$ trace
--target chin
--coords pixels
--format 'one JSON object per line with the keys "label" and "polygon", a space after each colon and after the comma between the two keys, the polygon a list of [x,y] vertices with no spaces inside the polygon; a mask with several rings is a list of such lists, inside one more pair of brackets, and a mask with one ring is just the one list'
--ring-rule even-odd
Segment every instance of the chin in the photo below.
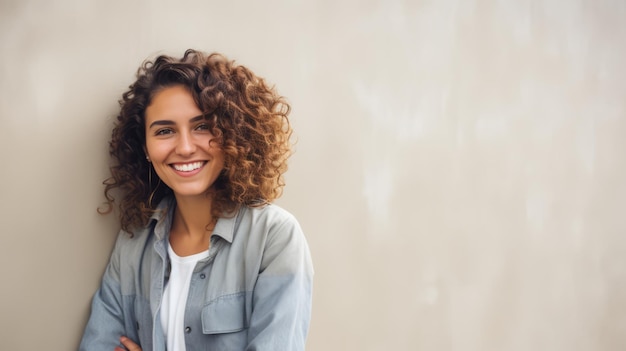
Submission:
{"label": "chin", "polygon": [[191,197],[204,196],[208,193],[208,188],[206,189],[187,189],[175,190],[173,191],[175,196],[178,197]]}

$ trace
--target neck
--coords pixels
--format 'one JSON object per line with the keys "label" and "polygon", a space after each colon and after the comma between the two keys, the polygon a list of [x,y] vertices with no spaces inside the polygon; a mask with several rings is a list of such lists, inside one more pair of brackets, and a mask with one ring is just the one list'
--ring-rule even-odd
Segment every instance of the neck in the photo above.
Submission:
{"label": "neck", "polygon": [[211,196],[203,196],[192,197],[176,197],[177,204],[174,215],[174,220],[172,226],[172,232],[173,234],[198,238],[202,238],[210,235],[217,219],[213,217],[211,213],[213,200]]}

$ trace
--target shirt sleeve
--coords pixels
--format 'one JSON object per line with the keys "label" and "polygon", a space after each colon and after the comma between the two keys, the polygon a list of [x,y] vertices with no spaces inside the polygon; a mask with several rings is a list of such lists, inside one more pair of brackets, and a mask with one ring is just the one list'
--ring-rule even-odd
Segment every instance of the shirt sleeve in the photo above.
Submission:
{"label": "shirt sleeve", "polygon": [[79,348],[80,351],[110,351],[119,345],[119,340],[120,336],[124,335],[124,321],[122,301],[120,285],[120,246],[121,237],[128,234],[121,232],[118,238],[102,279],[101,285],[93,297],[91,307],[91,313],[82,338]]}
{"label": "shirt sleeve", "polygon": [[259,274],[254,290],[252,310],[248,332],[248,340],[247,351],[279,351],[284,350],[295,351],[304,350],[310,321],[312,293],[313,267],[308,246],[299,224],[292,216],[285,221],[269,229],[264,251]]}

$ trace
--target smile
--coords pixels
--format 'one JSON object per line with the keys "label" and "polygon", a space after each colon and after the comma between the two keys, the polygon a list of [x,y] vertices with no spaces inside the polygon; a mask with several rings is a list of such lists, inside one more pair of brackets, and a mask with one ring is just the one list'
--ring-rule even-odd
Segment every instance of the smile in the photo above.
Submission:
{"label": "smile", "polygon": [[200,168],[205,164],[205,162],[199,161],[200,162],[195,162],[184,164],[172,164],[172,166],[176,171],[183,172],[191,172]]}

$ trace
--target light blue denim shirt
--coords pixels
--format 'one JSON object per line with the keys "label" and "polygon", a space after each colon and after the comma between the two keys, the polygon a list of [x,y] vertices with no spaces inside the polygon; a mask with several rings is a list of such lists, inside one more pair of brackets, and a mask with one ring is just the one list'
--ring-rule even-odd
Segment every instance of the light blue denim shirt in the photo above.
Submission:
{"label": "light blue denim shirt", "polygon": [[[298,222],[291,214],[274,204],[259,208],[242,207],[231,218],[219,218],[211,237],[208,257],[198,262],[192,275],[185,313],[185,341],[187,351],[204,350],[226,351],[246,350],[291,351],[304,350],[311,312],[313,268],[307,243]],[[120,232],[100,286],[93,299],[91,313],[80,346],[80,350],[93,351],[112,351],[119,343],[120,336],[124,335],[141,345],[143,351],[162,351],[166,349],[159,313],[164,288],[167,283],[169,262],[167,251],[167,243],[175,203],[173,199],[166,199],[159,205],[160,211],[155,214],[146,228],[136,232],[132,238],[125,232]]]}

